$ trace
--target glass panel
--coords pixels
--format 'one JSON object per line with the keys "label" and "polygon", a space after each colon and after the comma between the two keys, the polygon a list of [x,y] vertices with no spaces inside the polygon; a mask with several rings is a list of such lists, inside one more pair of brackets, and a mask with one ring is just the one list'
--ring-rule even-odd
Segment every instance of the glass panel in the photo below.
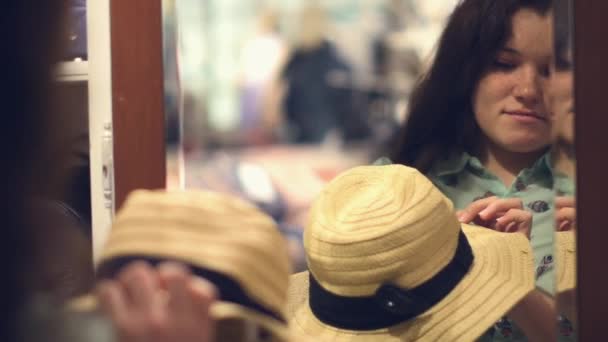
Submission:
{"label": "glass panel", "polygon": [[63,61],[80,60],[88,60],[87,39],[86,0],[68,0],[68,6],[67,26],[63,37],[65,51],[61,57]]}
{"label": "glass panel", "polygon": [[557,177],[554,186],[556,193],[555,205],[556,209],[556,275],[557,305],[560,313],[558,334],[562,339],[576,340],[575,328],[577,321],[575,297],[576,287],[576,248],[575,243],[576,221],[575,181],[576,177],[576,162],[574,145],[575,137],[574,125],[575,119],[575,108],[573,86],[573,25],[572,0],[555,0],[554,47],[555,51],[552,69],[551,87],[548,93],[549,105],[554,117],[554,136],[553,161]]}
{"label": "glass panel", "polygon": [[[274,218],[291,242],[295,271],[305,268],[301,234],[312,199],[331,178],[349,167],[374,162],[400,133],[404,122],[409,124],[410,100],[420,75],[438,65],[436,78],[450,82],[429,82],[441,89],[423,99],[432,112],[424,110],[425,118],[443,119],[444,127],[423,126],[422,133],[432,139],[410,164],[428,164],[427,175],[434,176],[429,165],[437,166],[445,136],[454,132],[463,133],[448,142],[461,145],[458,165],[467,164],[462,177],[445,177],[441,188],[460,210],[479,200],[495,196],[501,200],[519,199],[517,209],[533,215],[532,226],[528,226],[535,259],[534,270],[543,301],[554,294],[554,186],[559,193],[557,215],[572,207],[574,188],[565,189],[573,176],[572,142],[563,144],[572,123],[571,115],[558,113],[560,76],[568,76],[561,59],[555,59],[549,83],[546,73],[552,53],[550,3],[482,0],[331,0],[321,1],[299,0],[163,0],[168,188],[201,188],[234,193],[256,204]],[[494,13],[459,22],[446,40],[441,62],[433,59],[438,37],[456,3],[467,4],[467,13]],[[484,337],[493,340],[525,340],[523,331],[506,318],[496,323]],[[477,212],[468,222],[502,230],[512,230],[513,226],[499,228],[498,218],[507,214],[499,211],[487,220]],[[576,320],[561,307],[560,335],[572,334],[563,316]],[[558,229],[574,228],[574,219],[559,222]],[[548,166],[548,159],[559,172],[555,182]],[[555,313],[543,315],[551,331]],[[464,37],[462,31],[486,38],[478,41]],[[470,30],[478,22],[487,23],[487,30]],[[497,17],[509,21],[510,26],[495,22]],[[551,136],[557,143],[549,155]],[[554,112],[552,125],[548,125],[548,113]],[[451,172],[455,163],[443,170]],[[459,189],[453,185],[464,179]],[[446,115],[460,119],[445,120]]]}

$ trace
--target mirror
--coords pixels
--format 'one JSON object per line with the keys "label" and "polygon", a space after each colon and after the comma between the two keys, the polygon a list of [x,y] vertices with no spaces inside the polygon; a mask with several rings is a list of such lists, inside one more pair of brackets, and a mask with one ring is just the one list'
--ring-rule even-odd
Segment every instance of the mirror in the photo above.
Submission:
{"label": "mirror", "polygon": [[576,305],[576,248],[575,244],[576,224],[576,205],[575,196],[576,162],[574,146],[574,134],[575,110],[573,84],[574,63],[573,56],[573,16],[571,0],[554,0],[554,61],[552,65],[552,74],[548,96],[548,102],[554,117],[554,141],[552,154],[556,176],[554,187],[556,194],[555,206],[556,214],[556,234],[555,239],[556,271],[556,286],[559,328],[558,334],[576,339],[575,328],[577,324]]}
{"label": "mirror", "polygon": [[[407,148],[390,156],[392,161],[420,168],[453,201],[457,210],[466,209],[471,203],[495,196],[502,200],[519,199],[519,209],[533,215],[533,224],[527,228],[534,253],[534,269],[539,289],[552,298],[555,284],[554,239],[555,212],[552,205],[555,195],[553,171],[563,168],[560,140],[551,150],[551,138],[559,136],[548,121],[567,122],[557,114],[549,118],[550,104],[557,103],[557,94],[551,94],[552,19],[550,1],[431,0],[287,0],[163,0],[163,25],[168,188],[202,188],[237,194],[256,204],[274,218],[291,243],[295,271],[305,268],[300,234],[312,199],[333,176],[352,166],[372,163],[386,146],[397,147],[395,136],[420,150],[412,153]],[[494,15],[508,18],[512,31],[502,34],[503,26],[483,15],[461,22],[443,44],[437,41],[457,3],[467,13],[499,12]],[[508,319],[503,319],[489,333],[493,338],[518,339],[524,334]],[[480,221],[479,211],[467,221],[496,229],[498,216]],[[439,90],[410,102],[426,81],[434,83],[423,89]],[[485,35],[486,40],[474,41],[461,35],[467,30]],[[516,151],[495,149],[504,137]],[[433,127],[433,115],[428,108],[439,113],[443,127]],[[440,81],[419,77],[434,70]],[[470,29],[480,22],[488,24],[488,30]],[[506,115],[494,123],[491,114],[498,111]],[[455,159],[450,146],[461,144]],[[564,20],[555,13],[556,23]],[[453,141],[443,138],[454,133]],[[461,139],[468,132],[472,139]],[[564,190],[560,197],[572,193]]]}
{"label": "mirror", "polygon": [[360,1],[344,0],[322,1],[298,0],[285,1],[225,0],[163,0],[163,26],[166,118],[167,130],[167,187],[172,188],[202,188],[233,193],[252,201],[272,216],[292,242],[295,270],[302,269],[305,265],[301,242],[301,233],[311,201],[325,184],[338,173],[353,166],[370,163],[377,158],[376,151],[386,144],[403,120],[408,97],[428,55],[432,50],[445,20],[456,0],[380,0]]}

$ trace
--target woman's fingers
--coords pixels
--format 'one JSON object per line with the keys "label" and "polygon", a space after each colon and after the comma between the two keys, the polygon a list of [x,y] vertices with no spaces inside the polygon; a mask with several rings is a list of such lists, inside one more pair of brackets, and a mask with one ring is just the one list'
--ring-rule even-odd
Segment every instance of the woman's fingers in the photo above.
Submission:
{"label": "woman's fingers", "polygon": [[210,307],[213,302],[217,300],[218,294],[217,290],[213,284],[206,280],[202,278],[198,277],[192,277],[192,279],[189,283],[187,289],[190,296],[193,299],[196,309],[205,315],[207,315]]}
{"label": "woman's fingers", "polygon": [[474,221],[478,217],[479,213],[486,209],[492,202],[499,200],[496,196],[481,199],[473,202],[468,206],[464,209],[457,212],[457,216],[460,222],[465,223],[469,223]]}
{"label": "woman's fingers", "polygon": [[558,210],[562,208],[568,207],[575,208],[576,204],[575,200],[573,196],[557,196],[555,200],[555,206]]}
{"label": "woman's fingers", "polygon": [[206,280],[193,276],[186,267],[175,263],[164,263],[159,266],[158,271],[161,282],[167,291],[168,299],[167,308],[169,320],[168,325],[170,334],[169,335],[180,341],[191,341],[201,342],[212,341],[215,333],[215,323],[211,317],[209,311],[212,304],[216,299],[216,290],[214,286]]}
{"label": "woman's fingers", "polygon": [[114,281],[101,281],[96,289],[96,294],[101,308],[104,313],[109,316],[112,321],[118,324],[125,321],[126,318],[129,317],[128,304],[124,294],[124,292],[119,283]]}
{"label": "woman's fingers", "polygon": [[576,221],[576,208],[567,207],[563,208],[556,211],[556,219],[561,222],[562,221],[569,221],[573,222]]}
{"label": "woman's fingers", "polygon": [[572,207],[565,207],[556,211],[556,223],[558,231],[563,231],[570,230],[574,228],[576,224],[576,209]]}
{"label": "woman's fingers", "polygon": [[532,213],[526,211],[521,209],[511,209],[502,216],[498,218],[496,224],[494,228],[498,231],[507,232],[520,232],[524,234],[529,238],[533,221],[533,217]]}
{"label": "woman's fingers", "polygon": [[559,196],[555,198],[556,220],[556,229],[559,231],[564,231],[574,229],[576,224],[576,202],[574,196]]}
{"label": "woman's fingers", "polygon": [[209,282],[201,278],[193,277],[192,278],[188,285],[188,289],[189,297],[191,298],[194,310],[192,314],[196,319],[201,335],[200,341],[215,341],[215,322],[210,315],[211,306],[217,299],[217,289]]}
{"label": "woman's fingers", "polygon": [[166,290],[168,295],[168,307],[171,312],[176,313],[188,312],[192,310],[189,308],[193,305],[188,290],[188,283],[191,279],[190,272],[186,267],[176,263],[167,262],[160,265],[158,269],[160,280]]}
{"label": "woman's fingers", "polygon": [[510,210],[515,209],[523,211],[523,204],[520,198],[506,198],[504,199],[493,196],[476,201],[472,203],[466,208],[457,212],[457,216],[460,222],[465,223],[472,223],[489,228],[494,229],[498,228],[502,231],[507,227],[508,222],[499,224],[498,218],[502,217]]}
{"label": "woman's fingers", "polygon": [[157,305],[159,286],[158,276],[155,270],[145,262],[137,261],[126,266],[124,270],[120,272],[117,278],[118,280],[124,288],[128,297],[127,299],[131,301],[135,308],[146,310],[150,309]]}
{"label": "woman's fingers", "polygon": [[492,202],[483,210],[478,214],[481,219],[486,220],[494,220],[502,216],[502,214],[507,212],[512,209],[523,209],[523,204],[521,199],[517,198],[508,198],[504,199],[498,199]]}

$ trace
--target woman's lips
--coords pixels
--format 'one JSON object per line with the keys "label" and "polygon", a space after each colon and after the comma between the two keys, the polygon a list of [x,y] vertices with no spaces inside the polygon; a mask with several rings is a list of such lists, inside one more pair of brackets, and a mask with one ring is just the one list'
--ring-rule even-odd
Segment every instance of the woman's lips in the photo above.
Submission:
{"label": "woman's lips", "polygon": [[505,111],[504,113],[509,116],[518,121],[523,122],[529,123],[542,122],[546,122],[547,120],[546,116],[541,115],[536,112],[532,111],[526,111],[518,110],[516,111]]}

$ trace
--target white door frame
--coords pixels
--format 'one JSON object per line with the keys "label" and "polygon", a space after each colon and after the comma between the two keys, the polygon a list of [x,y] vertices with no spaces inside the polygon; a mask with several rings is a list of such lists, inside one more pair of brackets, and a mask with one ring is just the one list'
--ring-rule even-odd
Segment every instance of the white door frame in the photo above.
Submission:
{"label": "white door frame", "polygon": [[[89,75],[88,80],[90,159],[92,227],[93,255],[95,262],[99,257],[99,252],[107,237],[113,217],[114,207],[114,193],[112,152],[112,89],[110,0],[89,0],[87,4],[88,60]],[[104,177],[104,164],[107,169]]]}

